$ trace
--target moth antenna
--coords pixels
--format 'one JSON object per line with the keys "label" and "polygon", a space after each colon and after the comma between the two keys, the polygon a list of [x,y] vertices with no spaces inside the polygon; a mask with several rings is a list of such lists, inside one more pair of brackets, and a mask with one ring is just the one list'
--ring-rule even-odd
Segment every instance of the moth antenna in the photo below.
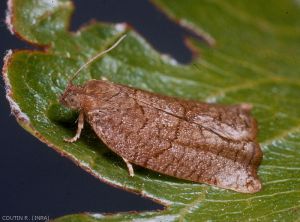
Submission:
{"label": "moth antenna", "polygon": [[120,42],[128,35],[125,34],[119,38],[112,46],[105,50],[97,54],[90,59],[76,71],[72,78],[70,79],[68,85],[72,85],[72,81],[76,78],[80,71],[83,69],[98,58],[112,50],[116,47],[117,47]]}

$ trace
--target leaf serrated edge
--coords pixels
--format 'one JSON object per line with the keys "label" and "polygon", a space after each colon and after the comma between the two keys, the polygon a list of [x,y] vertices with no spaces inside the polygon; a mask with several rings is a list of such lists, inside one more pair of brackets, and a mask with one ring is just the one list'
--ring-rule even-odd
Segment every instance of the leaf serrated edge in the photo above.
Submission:
{"label": "leaf serrated edge", "polygon": [[13,18],[12,13],[13,15],[12,4],[12,0],[8,0],[7,4],[7,8],[6,13],[5,22],[7,26],[8,29],[13,36],[15,34],[15,30],[14,29],[12,20]]}
{"label": "leaf serrated edge", "polygon": [[[15,29],[14,23],[15,23],[14,3],[12,3],[16,0],[7,0],[7,7],[5,19],[5,23],[7,27],[11,34],[16,36],[23,41],[24,41],[32,45],[43,49],[44,50],[45,50],[51,45],[47,44],[43,44],[39,43],[27,38],[28,37],[24,36],[19,32]],[[67,21],[65,28],[65,31],[69,31],[71,18],[75,10],[75,8],[73,0],[70,0],[71,12],[68,20]]]}
{"label": "leaf serrated edge", "polygon": [[11,113],[15,116],[17,120],[26,125],[28,125],[30,122],[29,118],[26,114],[22,112],[19,106],[13,99],[13,95],[12,88],[10,82],[8,78],[8,67],[13,53],[12,49],[8,50],[4,58],[4,63],[3,70],[2,70],[4,82],[5,84],[6,98],[8,101],[11,109]]}
{"label": "leaf serrated edge", "polygon": [[198,27],[194,24],[193,23],[181,18],[175,16],[173,12],[169,10],[165,7],[163,7],[163,4],[157,0],[150,0],[150,1],[155,8],[159,11],[165,15],[172,21],[176,23],[180,26],[185,28],[187,30],[194,34],[195,36],[199,38],[208,45],[208,46],[213,47],[216,45],[216,41],[214,37],[212,36],[207,32],[205,30]]}

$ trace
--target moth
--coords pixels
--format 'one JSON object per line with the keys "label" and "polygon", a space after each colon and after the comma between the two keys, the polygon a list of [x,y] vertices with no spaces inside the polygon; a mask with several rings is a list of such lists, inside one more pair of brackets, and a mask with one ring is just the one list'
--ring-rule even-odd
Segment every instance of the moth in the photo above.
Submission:
{"label": "moth", "polygon": [[128,168],[130,176],[134,176],[133,164],[167,175],[182,179],[211,185],[244,193],[255,193],[261,189],[261,183],[257,175],[257,170],[262,158],[262,152],[256,139],[257,133],[257,125],[255,119],[250,115],[251,104],[229,105],[209,104],[196,101],[191,101],[160,95],[153,93],[104,80],[91,80],[82,85],[75,85],[71,82],[77,74],[87,65],[105,53],[113,49],[126,36],[123,36],[111,47],[95,56],[78,70],[59,99],[62,105],[79,111],[77,134],[72,139],[64,139],[68,142],[75,142],[79,137],[85,121],[90,124],[96,134],[113,152],[122,157]]}

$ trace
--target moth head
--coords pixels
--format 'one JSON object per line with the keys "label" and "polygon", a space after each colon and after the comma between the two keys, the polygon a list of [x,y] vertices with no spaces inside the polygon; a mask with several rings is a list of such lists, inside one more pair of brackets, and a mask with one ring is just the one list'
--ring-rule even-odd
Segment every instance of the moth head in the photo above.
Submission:
{"label": "moth head", "polygon": [[81,107],[82,87],[69,84],[65,91],[64,92],[60,97],[59,99],[60,103],[69,108],[78,110],[78,109],[82,108]]}
{"label": "moth head", "polygon": [[91,58],[77,70],[73,76],[69,79],[67,88],[66,89],[59,99],[61,104],[72,109],[80,109],[82,106],[81,102],[83,97],[84,91],[83,87],[73,85],[73,81],[77,76],[80,72],[82,70],[87,66],[98,58],[102,56],[116,47],[126,36],[126,34],[122,36],[112,45],[112,46],[105,50],[100,52]]}

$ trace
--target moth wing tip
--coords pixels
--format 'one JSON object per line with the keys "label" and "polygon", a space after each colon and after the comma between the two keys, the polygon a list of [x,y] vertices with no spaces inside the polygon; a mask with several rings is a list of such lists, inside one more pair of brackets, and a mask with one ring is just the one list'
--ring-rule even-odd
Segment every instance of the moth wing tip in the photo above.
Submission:
{"label": "moth wing tip", "polygon": [[249,181],[248,182],[246,187],[247,189],[247,193],[255,193],[260,191],[262,187],[262,185],[259,179],[257,178],[253,178]]}

